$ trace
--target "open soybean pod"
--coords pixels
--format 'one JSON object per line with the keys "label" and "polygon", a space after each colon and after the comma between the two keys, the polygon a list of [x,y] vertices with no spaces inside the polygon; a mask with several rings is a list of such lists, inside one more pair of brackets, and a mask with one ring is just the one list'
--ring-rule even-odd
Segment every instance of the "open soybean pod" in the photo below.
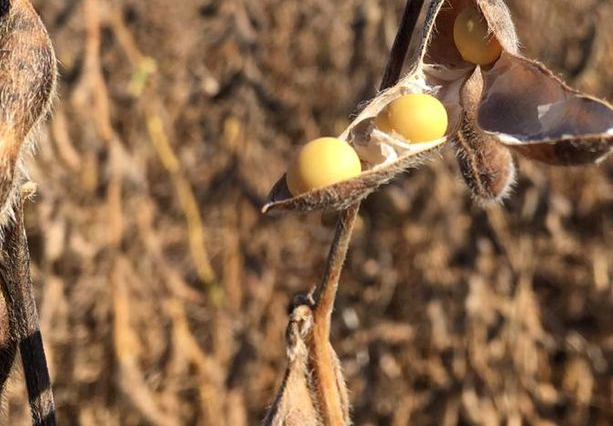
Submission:
{"label": "open soybean pod", "polygon": [[[354,147],[362,163],[362,172],[354,178],[294,196],[288,191],[284,176],[273,187],[263,211],[280,210],[294,210],[301,211],[342,209],[360,200],[404,170],[421,164],[449,142],[453,142],[462,173],[476,200],[484,204],[502,199],[510,190],[516,173],[510,151],[517,152],[529,158],[551,164],[572,165],[598,162],[610,152],[613,146],[613,108],[605,102],[571,89],[544,66],[520,55],[517,38],[510,12],[502,0],[431,0],[424,8],[420,19],[421,28],[413,33],[412,52],[407,73],[398,83],[372,99],[339,137]],[[398,98],[412,93],[425,93],[436,97],[445,107],[449,119],[444,137],[424,143],[410,143],[376,119]]]}
{"label": "open soybean pod", "polygon": [[439,147],[449,140],[447,136],[428,142],[416,143],[409,143],[398,135],[386,133],[375,125],[376,117],[389,103],[403,95],[413,93],[426,93],[431,91],[417,71],[413,71],[393,87],[383,92],[368,104],[351,124],[338,138],[350,144],[356,151],[362,163],[362,171],[358,176],[323,188],[319,188],[293,197],[287,187],[286,176],[282,177],[273,188],[262,211],[279,210],[296,210],[300,211],[323,210],[341,210],[364,198],[382,184],[390,180],[396,175],[406,169],[418,166],[436,152]]}
{"label": "open soybean pod", "polygon": [[[436,153],[440,147],[449,141],[454,129],[459,125],[459,110],[449,115],[455,108],[446,105],[449,121],[446,134],[442,137],[431,141],[419,143],[410,143],[398,135],[377,127],[376,122],[378,117],[390,103],[406,94],[427,93],[441,99],[437,92],[438,87],[429,85],[423,72],[422,61],[428,40],[420,35],[413,49],[413,56],[408,62],[410,66],[404,77],[395,85],[383,91],[365,105],[358,115],[338,138],[351,145],[356,151],[362,163],[362,172],[356,177],[325,187],[315,189],[297,196],[292,196],[289,190],[284,176],[275,184],[270,193],[267,202],[263,208],[264,212],[276,210],[310,211],[317,210],[341,210],[364,198],[377,188],[408,168],[419,166]],[[431,18],[426,27],[430,29],[434,23]],[[422,29],[413,33],[420,33]]]}
{"label": "open soybean pod", "polygon": [[[511,15],[502,0],[449,0],[432,2],[431,13],[436,16],[435,33],[425,59],[427,72],[439,72],[444,76],[466,67],[467,71],[453,87],[460,87],[460,93],[449,93],[453,97],[457,96],[462,110],[461,126],[455,138],[457,155],[462,173],[476,200],[484,204],[501,199],[508,194],[514,180],[514,166],[509,152],[514,151],[530,159],[556,165],[575,165],[597,163],[606,157],[613,147],[613,108],[605,102],[581,93],[569,87],[542,64],[521,56]],[[474,64],[462,45],[462,36],[458,41],[458,29],[465,22],[466,10],[472,10],[470,25],[486,27],[487,36],[483,46],[487,54],[491,51],[491,41],[495,40],[500,47],[500,55],[489,63]]]}

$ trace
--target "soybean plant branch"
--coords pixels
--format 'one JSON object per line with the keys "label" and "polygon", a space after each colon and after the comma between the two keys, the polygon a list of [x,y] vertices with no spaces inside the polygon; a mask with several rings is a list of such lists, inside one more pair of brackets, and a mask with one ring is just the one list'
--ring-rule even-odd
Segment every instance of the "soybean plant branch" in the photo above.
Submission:
{"label": "soybean plant branch", "polygon": [[346,426],[346,421],[342,393],[340,389],[335,368],[336,358],[329,342],[331,319],[332,312],[340,276],[350,240],[352,231],[358,212],[360,204],[359,202],[341,212],[332,246],[327,261],[326,270],[322,282],[312,292],[312,296],[315,301],[315,306],[313,310],[313,338],[311,342],[313,370],[318,386],[318,398],[324,423],[328,426]]}
{"label": "soybean plant branch", "polygon": [[314,315],[317,334],[317,329],[320,329],[327,342],[330,329],[331,315],[342,268],[345,260],[353,228],[360,205],[359,201],[340,213],[333,242],[327,259],[325,272],[321,283],[312,292],[312,296],[315,303]]}

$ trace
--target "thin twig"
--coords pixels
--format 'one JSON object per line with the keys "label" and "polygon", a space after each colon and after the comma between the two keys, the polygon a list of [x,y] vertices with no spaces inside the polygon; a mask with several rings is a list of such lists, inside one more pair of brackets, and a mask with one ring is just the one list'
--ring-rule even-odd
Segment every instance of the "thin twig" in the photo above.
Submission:
{"label": "thin twig", "polygon": [[174,152],[165,129],[159,116],[154,114],[151,107],[147,110],[147,127],[150,138],[161,162],[169,173],[176,190],[187,224],[189,248],[198,276],[214,297],[218,297],[217,281],[204,243],[204,229],[197,200],[192,188],[182,169],[180,161]]}
{"label": "thin twig", "polygon": [[346,410],[342,403],[343,398],[338,385],[336,372],[334,367],[336,360],[329,341],[332,312],[343,264],[345,260],[353,228],[359,209],[360,203],[356,203],[345,210],[341,212],[337,225],[334,240],[327,259],[325,274],[320,284],[313,290],[312,295],[315,305],[313,312],[313,337],[311,343],[311,354],[315,377],[318,384],[317,393],[323,421],[326,426],[346,426]]}
{"label": "thin twig", "polygon": [[[335,366],[336,358],[329,343],[331,320],[331,316],[342,269],[346,256],[353,228],[359,209],[359,202],[341,212],[337,225],[333,242],[326,263],[326,267],[323,279],[310,293],[314,302],[313,317],[314,322],[313,337],[311,344],[311,354],[314,374],[318,385],[317,394],[323,422],[327,426],[345,426],[347,422],[346,407],[343,407],[343,396],[339,387]],[[400,77],[412,34],[418,19],[424,0],[407,0],[404,13],[390,54],[380,89],[384,90],[397,82]]]}

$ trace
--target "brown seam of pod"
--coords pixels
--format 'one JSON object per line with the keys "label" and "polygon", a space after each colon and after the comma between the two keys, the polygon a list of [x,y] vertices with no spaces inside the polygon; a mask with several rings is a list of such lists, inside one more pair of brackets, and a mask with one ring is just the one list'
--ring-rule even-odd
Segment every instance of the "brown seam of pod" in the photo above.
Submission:
{"label": "brown seam of pod", "polygon": [[433,0],[427,10],[424,20],[424,24],[420,33],[421,35],[419,42],[415,50],[415,52],[410,58],[411,64],[415,64],[415,68],[419,69],[421,66],[427,53],[428,46],[432,40],[432,35],[437,16],[439,12],[446,0]]}
{"label": "brown seam of pod", "polygon": [[533,142],[525,144],[510,144],[506,145],[511,149],[527,158],[547,164],[557,166],[571,166],[580,165],[597,164],[605,159],[613,150],[613,137],[604,137],[596,135],[592,135],[584,137],[569,139],[563,139],[555,141]]}
{"label": "brown seam of pod", "polygon": [[486,205],[490,203],[502,201],[509,194],[515,179],[515,167],[511,156],[508,150],[500,146],[494,138],[485,135],[477,130],[473,121],[464,116],[461,129],[456,136],[457,157],[462,175],[474,198],[481,204]]}

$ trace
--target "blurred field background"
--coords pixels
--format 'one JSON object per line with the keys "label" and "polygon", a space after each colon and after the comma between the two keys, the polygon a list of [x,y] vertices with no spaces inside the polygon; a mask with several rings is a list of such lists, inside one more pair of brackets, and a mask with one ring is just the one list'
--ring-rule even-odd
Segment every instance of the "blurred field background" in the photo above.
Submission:
{"label": "blurred field background", "polygon": [[[288,301],[319,280],[333,230],[320,215],[263,216],[258,212],[270,187],[282,173],[295,147],[319,135],[339,133],[357,103],[371,96],[378,85],[404,0],[182,0],[39,0],[33,1],[51,33],[61,65],[61,85],[53,119],[42,129],[39,150],[30,170],[40,192],[28,207],[27,218],[42,328],[54,384],[60,425],[257,426],[273,396],[285,369],[284,334]],[[519,160],[520,177],[514,194],[502,207],[483,211],[472,204],[449,148],[435,161],[394,181],[365,202],[351,247],[334,316],[333,343],[343,363],[351,395],[355,425],[387,425],[613,425],[613,158],[594,168],[554,168]],[[613,100],[613,3],[605,0],[509,0],[526,53],[547,63],[576,87]],[[22,375],[16,370],[5,398],[1,425],[30,425]]]}

